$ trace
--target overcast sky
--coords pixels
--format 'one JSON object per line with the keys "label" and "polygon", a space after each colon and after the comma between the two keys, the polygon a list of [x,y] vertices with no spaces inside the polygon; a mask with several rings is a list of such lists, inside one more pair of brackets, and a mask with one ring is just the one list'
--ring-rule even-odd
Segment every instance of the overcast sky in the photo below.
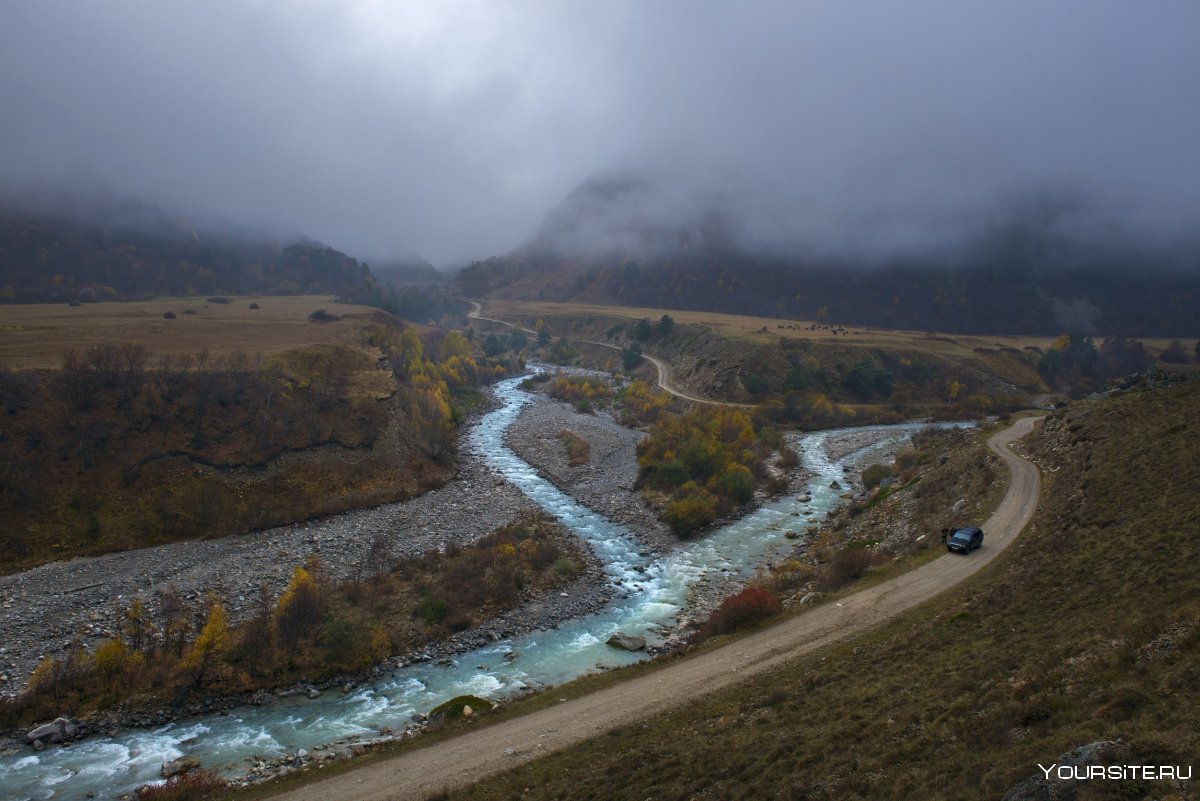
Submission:
{"label": "overcast sky", "polygon": [[0,0],[0,179],[11,192],[46,186],[118,192],[184,211],[307,234],[368,259],[412,249],[441,264],[496,254],[526,241],[549,210],[587,176],[616,171],[664,175],[686,194],[720,194],[736,204],[745,236],[767,243],[915,239],[943,235],[1027,192],[1074,193],[1100,216],[1159,233],[1174,233],[1200,220],[1200,1],[1077,0],[898,2],[674,2],[643,0],[591,2],[322,2],[318,0],[165,2]]}

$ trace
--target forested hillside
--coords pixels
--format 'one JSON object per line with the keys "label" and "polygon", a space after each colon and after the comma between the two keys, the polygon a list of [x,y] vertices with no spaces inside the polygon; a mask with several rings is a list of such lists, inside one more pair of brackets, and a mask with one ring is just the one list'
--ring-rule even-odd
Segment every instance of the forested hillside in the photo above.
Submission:
{"label": "forested hillside", "polygon": [[36,212],[0,207],[0,302],[91,301],[146,298],[158,296],[246,294],[333,294],[361,303],[386,307],[395,296],[379,284],[367,265],[335,249],[309,240],[286,245],[258,236],[202,230],[152,209],[141,209],[138,215],[110,216],[101,221],[60,213]]}
{"label": "forested hillside", "polygon": [[1195,241],[1150,245],[1129,238],[1108,240],[1060,231],[1051,211],[1000,220],[978,232],[960,231],[960,244],[870,256],[798,250],[783,254],[745,245],[724,225],[719,211],[664,225],[645,219],[637,183],[593,179],[580,187],[547,217],[546,223],[526,247],[472,264],[459,275],[456,284],[464,296],[601,303],[685,310],[699,310],[922,331],[1056,335],[1063,332],[1123,336],[1193,336],[1200,333],[1200,246]]}

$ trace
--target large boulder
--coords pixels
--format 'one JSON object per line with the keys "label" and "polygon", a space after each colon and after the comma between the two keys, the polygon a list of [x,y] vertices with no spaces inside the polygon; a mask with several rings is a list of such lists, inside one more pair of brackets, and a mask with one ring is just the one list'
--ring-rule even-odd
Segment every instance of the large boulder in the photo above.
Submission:
{"label": "large boulder", "polygon": [[71,720],[62,716],[49,723],[33,728],[27,735],[27,740],[32,744],[39,742],[43,744],[53,743],[57,744],[74,738],[78,731],[77,725]]}
{"label": "large boulder", "polygon": [[184,755],[168,762],[162,763],[160,775],[166,778],[187,773],[188,772],[199,767],[201,763],[198,757],[191,755]]}
{"label": "large boulder", "polygon": [[607,645],[624,650],[631,651],[636,651],[643,650],[646,646],[646,642],[645,638],[635,635],[629,635],[619,631],[611,635],[607,641]]}

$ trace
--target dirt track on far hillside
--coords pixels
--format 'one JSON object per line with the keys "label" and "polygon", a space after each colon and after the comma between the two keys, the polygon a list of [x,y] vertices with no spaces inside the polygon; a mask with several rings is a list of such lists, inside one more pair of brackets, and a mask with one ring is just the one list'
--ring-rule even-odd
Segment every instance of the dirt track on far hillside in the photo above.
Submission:
{"label": "dirt track on far hillside", "polygon": [[1034,514],[1041,488],[1037,467],[1012,453],[1008,445],[1031,431],[1037,419],[1024,418],[989,439],[989,446],[1007,464],[1012,481],[996,512],[983,524],[987,537],[984,547],[968,556],[948,554],[921,567],[817,608],[730,644],[591,694],[375,763],[289,791],[277,797],[295,801],[421,799],[438,791],[464,786],[553,751],[559,750],[617,727],[629,725],[881,623],[949,589],[987,565],[1015,540]]}
{"label": "dirt track on far hillside", "polygon": [[[671,382],[671,369],[669,364],[654,356],[643,353],[643,357],[654,365],[658,374],[657,384],[659,388],[676,397],[695,403],[707,405],[724,406],[739,408],[754,408],[755,404],[728,402],[702,398],[690,394],[674,386]],[[503,325],[514,329],[518,328],[515,324],[499,319],[482,316],[482,305],[475,301],[467,301],[474,307],[466,314],[469,318],[487,321]],[[593,340],[582,340],[583,342],[617,351],[623,350],[619,346]],[[536,334],[533,330],[521,328],[527,333]]]}

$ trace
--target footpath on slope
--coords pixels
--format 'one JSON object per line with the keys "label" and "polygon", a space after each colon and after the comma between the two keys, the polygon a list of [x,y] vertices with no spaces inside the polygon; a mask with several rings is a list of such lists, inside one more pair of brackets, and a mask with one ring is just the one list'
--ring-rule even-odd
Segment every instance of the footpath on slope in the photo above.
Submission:
{"label": "footpath on slope", "polygon": [[[654,365],[658,373],[657,386],[661,389],[676,397],[698,404],[750,409],[755,408],[754,404],[721,401],[694,396],[670,384],[671,369],[669,364],[654,356],[644,353],[643,357]],[[476,301],[467,301],[474,307],[466,314],[469,318],[487,321],[518,330],[518,325],[495,318],[482,316],[482,305]],[[622,348],[613,344],[592,340],[579,340],[585,343],[620,352]],[[529,329],[519,328],[526,333],[537,334]]]}
{"label": "footpath on slope", "polygon": [[1040,477],[1036,466],[1010,451],[1011,443],[1031,432],[1038,418],[1023,418],[990,438],[988,445],[1010,469],[1011,483],[997,510],[983,525],[986,535],[985,546],[967,557],[949,553],[916,569],[710,651],[591,694],[295,788],[273,797],[294,801],[326,801],[331,798],[376,801],[425,798],[432,793],[461,787],[618,727],[627,726],[884,622],[955,586],[991,562],[1012,543],[1033,517],[1040,491]]}

